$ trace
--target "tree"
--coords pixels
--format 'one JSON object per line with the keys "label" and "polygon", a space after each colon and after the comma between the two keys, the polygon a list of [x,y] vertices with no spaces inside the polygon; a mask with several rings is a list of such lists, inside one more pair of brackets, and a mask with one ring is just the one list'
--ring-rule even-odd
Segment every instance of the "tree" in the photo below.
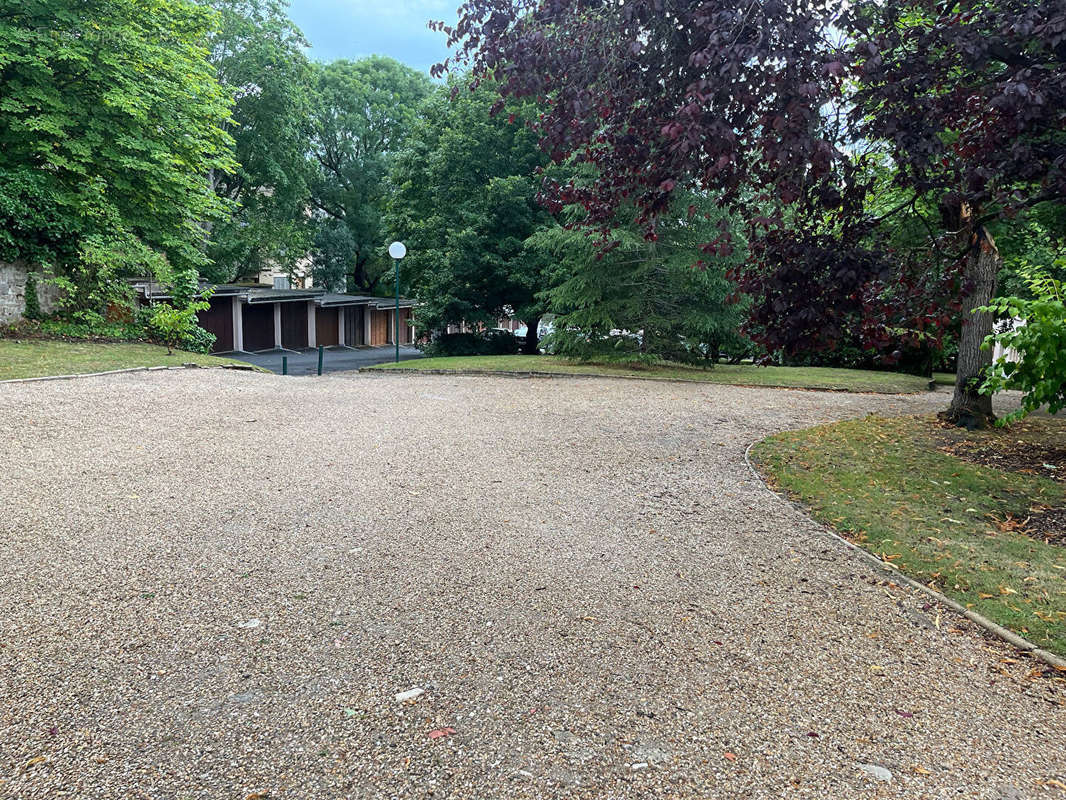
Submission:
{"label": "tree", "polygon": [[[835,346],[845,320],[860,313],[867,341],[882,351],[900,329],[915,335],[944,321],[932,283],[955,280],[955,301],[963,318],[957,385],[949,415],[962,423],[985,424],[991,417],[990,399],[976,391],[987,358],[979,348],[992,319],[974,310],[990,300],[999,259],[988,225],[1024,207],[1066,198],[1062,110],[1066,105],[1062,42],[1066,11],[1060,0],[968,0],[954,5],[921,0],[893,3],[860,0],[846,8],[820,0],[765,0],[739,5],[728,1],[626,0],[615,5],[565,0],[533,7],[519,0],[467,0],[448,39],[479,76],[499,79],[503,97],[544,97],[550,108],[537,123],[542,140],[557,161],[576,157],[595,164],[599,177],[593,186],[561,185],[552,192],[557,202],[582,201],[590,223],[604,225],[622,204],[636,202],[649,239],[676,191],[696,187],[713,191],[746,221],[751,255],[739,278],[754,300],[753,321],[766,347],[792,353]],[[927,264],[900,264],[885,248],[879,222],[930,202],[943,211],[928,239]],[[906,194],[897,208],[871,215],[876,185],[868,161],[889,155],[895,185]],[[899,314],[888,289],[902,280],[905,288],[894,295],[929,298]],[[730,247],[726,230],[706,244],[722,253]]]}
{"label": "tree", "polygon": [[206,179],[210,172],[232,170],[231,139],[224,129],[230,106],[207,57],[206,43],[217,21],[212,11],[187,0],[88,0],[74,4],[60,0],[25,0],[0,12],[0,259],[20,258],[51,266],[65,289],[67,307],[90,319],[104,314],[111,302],[128,300],[119,276],[153,271],[164,278],[168,269],[197,269],[205,264],[203,222],[224,218],[224,208]]}
{"label": "tree", "polygon": [[320,221],[315,230],[311,253],[313,284],[334,292],[344,292],[348,290],[348,279],[353,266],[358,262],[358,245],[347,225],[338,220],[328,218]]}
{"label": "tree", "polygon": [[226,126],[235,140],[235,154],[239,165],[231,170],[217,170],[210,175],[216,194],[235,210],[230,218],[211,227],[210,262],[203,275],[214,282],[225,282],[241,276],[256,276],[262,269],[291,269],[307,252],[308,195],[305,162],[310,143],[310,93],[311,67],[303,51],[308,43],[286,14],[286,4],[279,0],[203,0],[219,12],[222,27],[211,39],[211,60],[221,84],[233,98],[232,121]]}
{"label": "tree", "polygon": [[390,161],[415,120],[418,107],[432,89],[428,76],[389,58],[374,56],[356,61],[339,61],[315,66],[315,89],[312,144],[309,171],[312,207],[327,227],[341,224],[347,229],[347,237],[330,233],[316,238],[316,252],[335,270],[343,263],[349,290],[371,292],[386,265],[382,247],[384,236],[382,218],[386,197],[386,182]]}
{"label": "tree", "polygon": [[402,152],[398,155],[392,175],[394,190],[387,221],[392,234],[406,241],[410,253],[403,263],[404,277],[422,303],[416,313],[421,326],[432,331],[463,322],[493,327],[501,315],[509,312],[527,324],[527,352],[537,352],[537,328],[545,307],[537,295],[546,287],[545,259],[527,245],[527,239],[538,230],[553,224],[551,217],[536,201],[540,180],[536,172],[546,161],[534,134],[524,123],[531,111],[528,105],[514,104],[505,115],[493,116],[489,113],[497,91],[487,86],[470,93],[456,83],[440,89],[426,102]]}
{"label": "tree", "polygon": [[[733,297],[737,286],[725,276],[728,268],[740,260],[742,250],[729,257],[700,260],[699,247],[721,216],[706,199],[691,197],[680,202],[672,214],[662,217],[656,241],[649,243],[632,223],[615,226],[608,235],[619,245],[602,254],[597,240],[578,228],[558,226],[535,233],[529,242],[544,250],[554,265],[552,287],[544,293],[550,311],[555,315],[552,348],[555,353],[587,359],[604,358],[627,360],[662,358],[713,365],[725,350],[737,358],[745,352],[745,341],[738,333],[744,318],[744,302]],[[701,211],[688,216],[688,204]]]}

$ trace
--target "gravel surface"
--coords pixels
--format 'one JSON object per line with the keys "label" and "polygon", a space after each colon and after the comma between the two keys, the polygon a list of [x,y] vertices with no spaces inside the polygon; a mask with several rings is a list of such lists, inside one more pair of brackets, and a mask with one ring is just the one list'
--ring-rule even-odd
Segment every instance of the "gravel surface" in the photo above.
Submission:
{"label": "gravel surface", "polygon": [[0,796],[26,798],[850,798],[1059,797],[1066,782],[1066,714],[1062,681],[1026,677],[1035,666],[958,618],[889,583],[763,488],[744,468],[744,447],[772,431],[867,413],[932,410],[947,402],[944,395],[896,397],[609,380],[523,380],[437,376],[332,376],[317,379],[192,370],[0,386]]}

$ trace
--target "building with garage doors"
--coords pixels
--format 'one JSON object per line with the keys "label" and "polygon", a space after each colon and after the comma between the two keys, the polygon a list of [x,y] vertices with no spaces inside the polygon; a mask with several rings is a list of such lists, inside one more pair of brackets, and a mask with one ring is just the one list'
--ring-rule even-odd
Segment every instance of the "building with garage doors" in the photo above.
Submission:
{"label": "building with garage doors", "polygon": [[[321,346],[334,347],[384,346],[393,344],[396,325],[396,299],[325,292],[321,289],[289,289],[234,285],[217,285],[209,292],[209,309],[198,312],[198,324],[217,338],[212,352],[261,352],[273,350],[299,350]],[[171,299],[163,286],[155,282],[139,281],[133,284],[142,305]],[[412,316],[414,301],[400,298],[400,344],[414,344]]]}

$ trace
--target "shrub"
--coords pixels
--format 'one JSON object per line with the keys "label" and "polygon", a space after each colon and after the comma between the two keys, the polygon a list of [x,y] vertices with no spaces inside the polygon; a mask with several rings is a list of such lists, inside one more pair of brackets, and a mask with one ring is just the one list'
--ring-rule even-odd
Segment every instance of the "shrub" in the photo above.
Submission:
{"label": "shrub", "polygon": [[440,335],[431,341],[424,349],[426,356],[460,356],[517,354],[519,349],[516,337],[508,331],[491,331],[487,333],[449,333]]}
{"label": "shrub", "polygon": [[37,290],[37,282],[34,274],[31,272],[27,274],[24,290],[24,300],[25,306],[23,315],[26,319],[33,320],[41,319],[41,312]]}
{"label": "shrub", "polygon": [[[215,336],[201,329],[197,324],[196,312],[208,306],[208,302],[195,302],[179,307],[165,303],[153,305],[150,326],[157,332],[168,349],[168,355],[173,348],[184,349],[189,346],[199,352],[207,352],[215,340]],[[204,347],[208,350],[200,349]]]}
{"label": "shrub", "polygon": [[1017,352],[1020,360],[1015,362],[1001,356],[987,371],[980,391],[990,394],[1006,389],[1017,389],[1023,393],[1020,409],[1004,417],[1002,423],[1016,420],[1046,404],[1053,415],[1066,406],[1066,284],[1036,269],[1027,271],[1026,281],[1035,299],[1026,299],[1017,297],[995,298],[990,305],[977,310],[993,312],[1001,317],[1024,320],[1024,324],[989,336],[982,346],[987,349],[998,343]]}
{"label": "shrub", "polygon": [[187,330],[178,343],[180,349],[190,352],[202,353],[205,354],[210,353],[217,339],[216,335],[209,332],[198,325],[195,325]]}
{"label": "shrub", "polygon": [[39,332],[44,335],[63,339],[80,339],[118,341],[140,341],[146,339],[148,334],[144,323],[135,321],[129,322],[108,322],[101,320],[93,320],[88,322],[65,319],[42,319],[39,324]]}

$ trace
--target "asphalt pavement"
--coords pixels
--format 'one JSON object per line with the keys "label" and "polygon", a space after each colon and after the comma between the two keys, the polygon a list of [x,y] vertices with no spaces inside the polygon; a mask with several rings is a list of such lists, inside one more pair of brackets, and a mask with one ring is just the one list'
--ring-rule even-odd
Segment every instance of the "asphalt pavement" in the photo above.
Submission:
{"label": "asphalt pavement", "polygon": [[[311,375],[317,373],[318,349],[308,349],[303,351],[275,350],[258,353],[227,353],[226,357],[246,362],[267,369],[277,374],[282,374],[282,358],[287,357],[287,375]],[[396,352],[394,346],[356,348],[328,347],[323,350],[323,372],[352,371],[377,364],[391,362],[395,359]],[[416,348],[400,345],[400,360],[409,360],[422,357],[422,352]]]}

